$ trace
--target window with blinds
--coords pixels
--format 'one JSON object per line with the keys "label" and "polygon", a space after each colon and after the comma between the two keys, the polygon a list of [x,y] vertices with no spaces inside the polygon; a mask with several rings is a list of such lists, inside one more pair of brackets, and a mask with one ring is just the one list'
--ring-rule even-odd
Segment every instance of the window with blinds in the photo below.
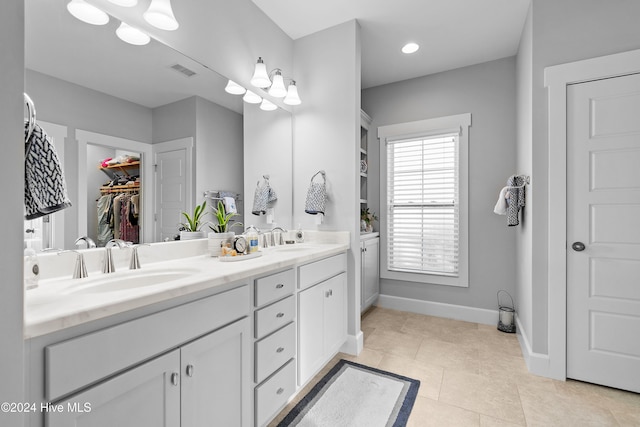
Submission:
{"label": "window with blinds", "polygon": [[406,139],[387,139],[387,204],[388,208],[387,227],[387,269],[393,271],[439,275],[457,276],[459,272],[459,170],[458,165],[459,133],[446,133]]}

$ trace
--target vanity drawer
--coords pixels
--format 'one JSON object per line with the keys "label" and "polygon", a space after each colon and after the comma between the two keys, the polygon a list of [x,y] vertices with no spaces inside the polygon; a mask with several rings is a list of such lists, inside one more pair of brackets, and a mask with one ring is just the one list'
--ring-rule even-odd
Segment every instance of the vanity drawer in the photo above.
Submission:
{"label": "vanity drawer", "polygon": [[255,338],[257,339],[261,338],[294,320],[295,301],[293,295],[292,295],[280,301],[255,311]]}
{"label": "vanity drawer", "polygon": [[256,426],[263,426],[279,409],[285,405],[289,398],[295,391],[296,382],[295,373],[295,359],[291,359],[283,368],[262,384],[255,388],[255,406]]}
{"label": "vanity drawer", "polygon": [[337,275],[347,270],[347,263],[346,254],[343,253],[298,267],[299,269],[299,288],[304,289]]}
{"label": "vanity drawer", "polygon": [[269,336],[255,343],[255,382],[258,383],[262,381],[270,375],[288,360],[295,356],[295,324],[293,322]]}
{"label": "vanity drawer", "polygon": [[250,307],[249,302],[249,287],[244,285],[237,288],[134,320],[45,347],[45,398],[50,401],[105,378],[164,352],[248,315]]}
{"label": "vanity drawer", "polygon": [[255,306],[259,307],[273,301],[275,301],[293,293],[294,289],[294,282],[295,280],[293,268],[279,273],[264,277],[255,280]]}

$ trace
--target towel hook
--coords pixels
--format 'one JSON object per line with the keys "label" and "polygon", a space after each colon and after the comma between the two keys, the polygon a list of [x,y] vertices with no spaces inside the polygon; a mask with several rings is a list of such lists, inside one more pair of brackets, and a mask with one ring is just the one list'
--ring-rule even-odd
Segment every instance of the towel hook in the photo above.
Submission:
{"label": "towel hook", "polygon": [[28,94],[24,92],[24,101],[27,107],[28,113],[28,126],[26,138],[25,137],[25,142],[29,140],[35,128],[36,118],[36,113],[35,106],[32,100]]}

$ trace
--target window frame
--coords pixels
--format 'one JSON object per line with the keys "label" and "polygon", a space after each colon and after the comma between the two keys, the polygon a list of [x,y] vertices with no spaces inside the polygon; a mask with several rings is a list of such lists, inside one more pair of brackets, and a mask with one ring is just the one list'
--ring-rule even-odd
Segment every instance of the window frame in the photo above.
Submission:
{"label": "window frame", "polygon": [[[471,124],[471,113],[461,114],[378,127],[378,136],[380,143],[380,237],[381,248],[380,267],[380,277],[386,279],[461,287],[469,287],[469,267],[468,258],[469,254],[468,233],[468,160],[469,128]],[[393,271],[388,269],[388,217],[389,207],[387,203],[387,174],[388,170],[387,159],[387,141],[452,133],[459,133],[458,142],[458,158],[459,234],[458,238],[459,252],[458,276],[411,272]]]}

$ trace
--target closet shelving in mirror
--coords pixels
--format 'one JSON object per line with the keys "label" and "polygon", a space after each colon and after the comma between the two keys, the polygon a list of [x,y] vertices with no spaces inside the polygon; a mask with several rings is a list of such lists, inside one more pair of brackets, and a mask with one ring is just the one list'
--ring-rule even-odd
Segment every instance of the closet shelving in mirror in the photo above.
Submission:
{"label": "closet shelving in mirror", "polygon": [[[118,163],[106,166],[97,166],[102,171],[111,179],[118,177],[135,177],[139,176],[140,165],[140,161],[130,161],[132,162]],[[119,185],[105,185],[100,187],[101,194],[112,193],[117,193],[138,192],[140,189],[140,181],[135,181],[131,183]]]}
{"label": "closet shelving in mirror", "polygon": [[103,167],[99,166],[100,170],[104,171],[107,175],[112,176],[106,171],[111,171],[115,172],[118,171],[123,173],[128,176],[139,174],[137,173],[130,173],[134,170],[139,171],[140,165],[140,161],[132,161],[134,162],[121,163],[110,165]]}

